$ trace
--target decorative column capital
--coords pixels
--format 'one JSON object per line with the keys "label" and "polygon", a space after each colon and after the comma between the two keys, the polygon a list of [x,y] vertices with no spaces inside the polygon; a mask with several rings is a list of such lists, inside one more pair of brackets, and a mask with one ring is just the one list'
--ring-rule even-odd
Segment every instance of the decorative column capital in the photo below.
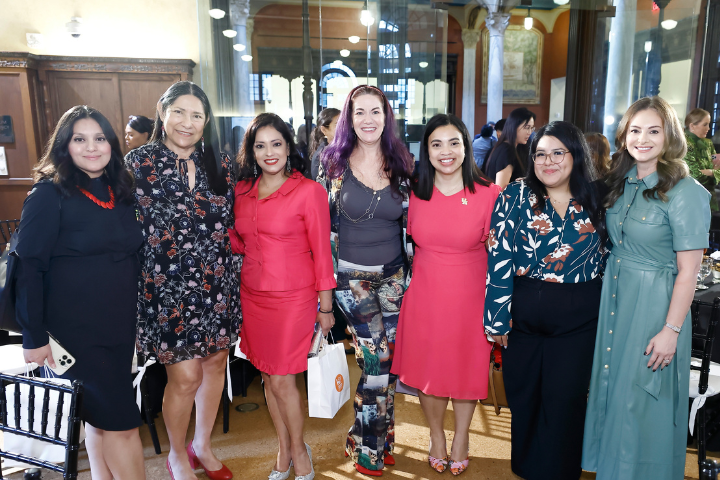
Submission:
{"label": "decorative column capital", "polygon": [[230,13],[231,21],[233,25],[244,25],[249,15],[250,9],[250,0],[230,0]]}
{"label": "decorative column capital", "polygon": [[494,36],[504,36],[505,31],[509,23],[510,17],[511,15],[507,13],[491,13],[486,17],[485,21],[491,37]]}
{"label": "decorative column capital", "polygon": [[471,29],[467,29],[463,28],[462,31],[462,41],[465,49],[471,49],[476,48],[477,43],[480,39],[481,32],[479,30]]}

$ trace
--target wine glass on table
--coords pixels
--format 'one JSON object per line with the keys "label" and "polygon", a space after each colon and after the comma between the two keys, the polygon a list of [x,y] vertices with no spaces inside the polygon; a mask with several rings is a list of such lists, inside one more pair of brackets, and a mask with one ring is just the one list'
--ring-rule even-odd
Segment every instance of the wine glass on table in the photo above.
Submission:
{"label": "wine glass on table", "polygon": [[713,263],[711,258],[707,256],[704,256],[698,274],[698,282],[696,285],[696,290],[704,290],[709,288],[704,284],[705,277],[706,279],[712,271],[712,267]]}

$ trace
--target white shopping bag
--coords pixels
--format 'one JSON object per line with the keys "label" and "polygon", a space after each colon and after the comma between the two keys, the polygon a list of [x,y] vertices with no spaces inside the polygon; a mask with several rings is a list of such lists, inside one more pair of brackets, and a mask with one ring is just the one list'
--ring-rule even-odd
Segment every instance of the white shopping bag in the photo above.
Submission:
{"label": "white shopping bag", "polygon": [[333,418],[338,411],[350,398],[349,375],[348,365],[343,343],[328,345],[325,339],[325,345],[317,356],[308,359],[308,394],[309,416],[317,418]]}
{"label": "white shopping bag", "polygon": [[[20,435],[3,432],[4,452],[18,453],[53,463],[61,464],[65,462],[66,452],[64,446],[51,444]],[[20,384],[21,416],[20,427],[24,430],[28,430],[28,416],[29,394],[30,385]],[[41,432],[41,425],[44,388],[36,386],[34,390],[35,396],[34,407],[34,431]],[[54,437],[56,422],[55,414],[57,407],[59,392],[55,390],[50,390],[48,423],[46,433]],[[66,393],[63,396],[63,408],[60,426],[60,440],[67,440],[68,421],[70,406],[70,394]],[[6,386],[6,395],[9,425],[14,427],[15,408],[14,401],[15,386],[11,384]],[[55,377],[53,378],[34,378],[39,381],[69,386],[71,385],[70,380]],[[5,458],[3,462],[3,468],[10,467],[32,467],[31,465]],[[85,438],[85,431],[82,421],[80,427],[80,444]],[[53,375],[49,369],[45,368],[46,375]]]}

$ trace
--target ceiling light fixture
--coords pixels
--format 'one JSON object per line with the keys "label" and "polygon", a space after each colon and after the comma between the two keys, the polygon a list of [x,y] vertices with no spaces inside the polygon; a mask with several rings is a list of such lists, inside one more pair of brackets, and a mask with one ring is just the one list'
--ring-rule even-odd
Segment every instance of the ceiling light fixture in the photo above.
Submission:
{"label": "ceiling light fixture", "polygon": [[226,13],[225,11],[220,9],[215,8],[210,10],[209,9],[208,13],[212,18],[217,19],[223,19]]}
{"label": "ceiling light fixture", "polygon": [[428,66],[428,62],[422,61],[423,62],[419,62],[420,69],[421,68],[426,68]]}
{"label": "ceiling light fixture", "polygon": [[644,50],[647,54],[648,53],[652,50],[652,41],[646,41],[644,45]]}
{"label": "ceiling light fixture", "polygon": [[248,62],[252,60],[254,58],[250,55],[246,54],[247,55],[242,55],[241,58],[244,61]]}
{"label": "ceiling light fixture", "polygon": [[524,28],[527,30],[531,30],[533,27],[533,19],[530,15],[530,11],[528,8],[528,15],[524,20]]}
{"label": "ceiling light fixture", "polygon": [[358,36],[351,36],[347,38],[351,43],[355,44],[359,42],[360,41],[360,37]]}
{"label": "ceiling light fixture", "polygon": [[234,38],[237,34],[236,30],[228,29],[223,31],[223,35],[229,38]]}
{"label": "ceiling light fixture", "polygon": [[374,23],[375,19],[367,8],[366,8],[361,11],[360,20],[361,24],[367,27],[368,27]]}
{"label": "ceiling light fixture", "polygon": [[71,21],[65,24],[67,32],[74,38],[79,38],[83,32],[82,21],[82,17],[71,17]]}
{"label": "ceiling light fixture", "polygon": [[242,44],[234,44],[233,47],[236,51],[241,52],[245,51],[246,50],[246,46]]}
{"label": "ceiling light fixture", "polygon": [[670,30],[674,29],[677,25],[678,22],[674,20],[668,19],[669,20],[664,20],[661,24],[662,28],[667,29],[665,30]]}
{"label": "ceiling light fixture", "polygon": [[339,52],[342,57],[348,57],[350,54],[350,50],[346,49],[343,49]]}
{"label": "ceiling light fixture", "polygon": [[568,3],[569,3],[570,0],[553,0],[555,4],[560,5],[564,5]]}

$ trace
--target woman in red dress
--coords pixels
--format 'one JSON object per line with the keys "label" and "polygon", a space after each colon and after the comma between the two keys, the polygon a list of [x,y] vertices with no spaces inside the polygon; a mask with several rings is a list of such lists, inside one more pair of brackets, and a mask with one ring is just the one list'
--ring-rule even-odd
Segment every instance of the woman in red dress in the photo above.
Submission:
{"label": "woman in red dress", "polygon": [[319,322],[325,335],[335,322],[332,312],[332,289],[336,286],[330,247],[330,221],[325,190],[317,183],[304,177],[305,164],[297,151],[289,129],[280,117],[266,112],[256,117],[247,129],[238,161],[240,165],[240,179],[235,192],[235,228],[231,237],[234,252],[244,255],[240,293],[243,317],[240,348],[252,364],[262,372],[268,407],[278,435],[279,449],[276,463],[269,476],[269,480],[283,480],[289,477],[290,467],[294,466],[296,480],[312,480],[314,476],[309,447],[303,441],[304,404],[296,386],[295,375],[307,369],[307,358],[315,323]]}
{"label": "woman in red dress", "polygon": [[[395,357],[391,371],[404,383],[418,389],[420,402],[430,427],[429,464],[440,473],[447,468],[449,460],[452,473],[459,476],[468,466],[469,428],[477,400],[487,397],[489,355],[491,347],[485,336],[482,319],[487,268],[487,253],[485,248],[493,206],[501,190],[480,172],[473,160],[469,134],[462,121],[451,115],[439,114],[429,120],[425,130],[417,172],[413,180],[413,193],[410,199],[408,228],[416,247],[411,281],[402,304],[396,338]],[[443,422],[448,402],[452,397],[455,420],[455,432],[451,452],[448,458]],[[451,342],[437,342],[438,334]]]}

